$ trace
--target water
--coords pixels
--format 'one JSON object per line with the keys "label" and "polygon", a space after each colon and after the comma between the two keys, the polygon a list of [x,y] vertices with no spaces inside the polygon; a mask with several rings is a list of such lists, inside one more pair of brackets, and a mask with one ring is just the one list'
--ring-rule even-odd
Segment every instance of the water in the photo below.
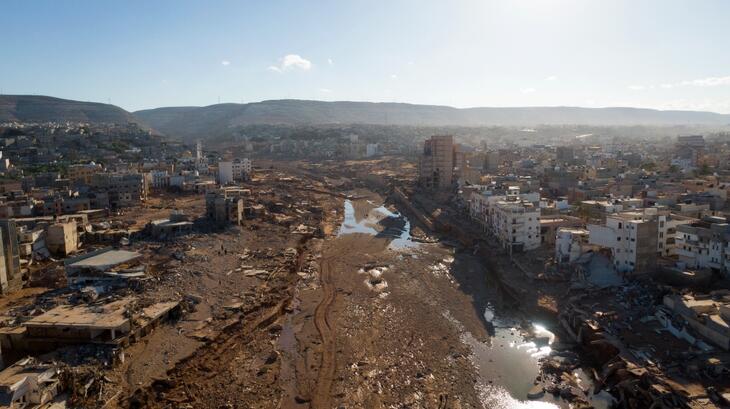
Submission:
{"label": "water", "polygon": [[[551,346],[555,340],[555,334],[543,325],[533,323],[532,331],[537,342],[529,341],[524,338],[515,321],[499,316],[491,305],[488,305],[483,315],[484,319],[494,328],[494,336],[486,342],[480,341],[462,329],[462,341],[472,348],[471,358],[478,371],[480,381],[476,386],[484,408],[507,409],[547,409],[570,408],[569,402],[555,397],[548,393],[538,400],[528,400],[527,395],[534,385],[539,372],[540,359],[549,356],[552,352]],[[580,369],[575,371],[575,383],[584,388],[592,388],[592,379]],[[610,397],[599,395],[589,400],[596,409],[608,409],[610,405]]]}
{"label": "water", "polygon": [[358,220],[354,206],[351,200],[345,200],[344,207],[344,219],[338,231],[338,236],[357,233],[366,234],[384,238],[391,240],[389,246],[392,249],[399,249],[417,247],[419,243],[413,241],[410,234],[411,226],[410,221],[403,215],[397,212],[393,212],[382,205],[376,207],[371,201],[366,202],[371,206],[364,217]]}

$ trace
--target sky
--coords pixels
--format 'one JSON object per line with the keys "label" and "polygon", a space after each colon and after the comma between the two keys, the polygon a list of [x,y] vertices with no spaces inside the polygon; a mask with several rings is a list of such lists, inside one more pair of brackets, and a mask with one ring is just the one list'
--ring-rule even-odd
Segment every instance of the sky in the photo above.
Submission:
{"label": "sky", "polygon": [[624,106],[730,112],[730,0],[449,0],[167,1],[3,0],[0,5],[3,27],[0,36],[0,94],[38,94],[78,100],[109,102],[131,111],[164,106],[211,105],[220,102],[251,102],[283,98],[417,103],[464,107],[487,106]]}

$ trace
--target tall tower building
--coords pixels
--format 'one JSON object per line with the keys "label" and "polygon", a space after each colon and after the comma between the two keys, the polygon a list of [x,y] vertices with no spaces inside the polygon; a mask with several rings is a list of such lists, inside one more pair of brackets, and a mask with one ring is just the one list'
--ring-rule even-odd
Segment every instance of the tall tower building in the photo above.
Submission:
{"label": "tall tower building", "polygon": [[451,185],[453,181],[454,155],[453,135],[438,135],[432,137],[428,140],[424,141],[424,150],[419,162],[419,182],[426,187],[436,189],[448,189]]}

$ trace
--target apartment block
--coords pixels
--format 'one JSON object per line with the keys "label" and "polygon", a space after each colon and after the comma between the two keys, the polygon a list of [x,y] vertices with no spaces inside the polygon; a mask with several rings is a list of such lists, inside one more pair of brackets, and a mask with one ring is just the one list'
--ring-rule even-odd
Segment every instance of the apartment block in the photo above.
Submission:
{"label": "apartment block", "polygon": [[237,159],[231,161],[223,161],[219,162],[219,168],[218,179],[220,184],[224,185],[238,181],[249,180],[252,172],[252,164],[251,160],[247,158]]}
{"label": "apartment block", "polygon": [[582,254],[584,254],[590,246],[589,243],[589,231],[585,229],[564,227],[560,227],[556,232],[555,245],[555,260],[559,263],[572,263],[578,260]]}
{"label": "apartment block", "polygon": [[116,208],[131,206],[146,200],[149,190],[149,180],[144,174],[134,173],[99,173],[92,176],[90,185],[94,190],[104,192],[108,194],[111,207]]}
{"label": "apartment block", "polygon": [[419,181],[423,186],[433,189],[447,189],[452,185],[453,179],[454,157],[454,149],[453,136],[449,135],[438,135],[432,137],[424,142],[424,149],[419,161]]}
{"label": "apartment block", "polygon": [[206,194],[206,217],[219,225],[229,224],[241,224],[243,220],[244,205],[243,200],[239,195],[231,194],[224,190],[217,192],[210,192]]}
{"label": "apartment block", "polygon": [[730,226],[724,218],[714,217],[706,217],[693,223],[677,226],[676,251],[680,262],[687,267],[697,269],[706,268],[730,273]]}
{"label": "apartment block", "polygon": [[658,223],[654,217],[645,217],[643,212],[626,212],[607,216],[604,225],[588,224],[590,244],[610,249],[612,261],[615,269],[620,272],[627,273],[634,272],[638,273],[649,272],[656,266],[658,243]]}
{"label": "apartment block", "polygon": [[512,251],[523,251],[532,250],[539,247],[541,243],[540,230],[540,208],[526,198],[536,195],[529,194],[521,195],[518,187],[509,187],[505,195],[486,195],[482,193],[474,192],[470,201],[470,214],[486,230],[490,231],[499,241],[504,248],[508,248]]}

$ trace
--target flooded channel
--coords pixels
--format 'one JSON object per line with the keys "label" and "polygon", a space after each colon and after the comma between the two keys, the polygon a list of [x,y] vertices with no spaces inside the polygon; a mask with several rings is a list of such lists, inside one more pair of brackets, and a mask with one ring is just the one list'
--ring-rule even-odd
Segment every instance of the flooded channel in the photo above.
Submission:
{"label": "flooded channel", "polygon": [[[492,306],[499,300],[489,298],[498,290],[486,275],[482,278],[490,290],[485,294],[473,295],[475,299],[475,305],[487,305],[483,315],[484,323],[491,336],[488,340],[477,339],[457,320],[447,311],[443,314],[459,331],[463,343],[469,346],[472,352],[471,360],[478,373],[476,390],[484,408],[507,409],[547,409],[570,408],[570,403],[535,386],[540,373],[540,360],[553,355],[552,346],[556,338],[552,331],[536,322],[532,324],[531,335],[528,339],[520,326],[524,321],[509,316],[509,311],[497,311]],[[403,250],[407,252],[418,245],[410,236],[410,222],[405,216],[390,210],[381,204],[370,201],[352,201],[346,200],[344,204],[344,219],[337,235],[358,233],[391,239],[390,248]],[[582,390],[592,389],[592,380],[581,370],[576,370],[570,383]],[[597,409],[610,409],[610,402],[600,396],[589,396],[590,403]],[[441,263],[435,264],[432,269],[449,275],[453,256]]]}

